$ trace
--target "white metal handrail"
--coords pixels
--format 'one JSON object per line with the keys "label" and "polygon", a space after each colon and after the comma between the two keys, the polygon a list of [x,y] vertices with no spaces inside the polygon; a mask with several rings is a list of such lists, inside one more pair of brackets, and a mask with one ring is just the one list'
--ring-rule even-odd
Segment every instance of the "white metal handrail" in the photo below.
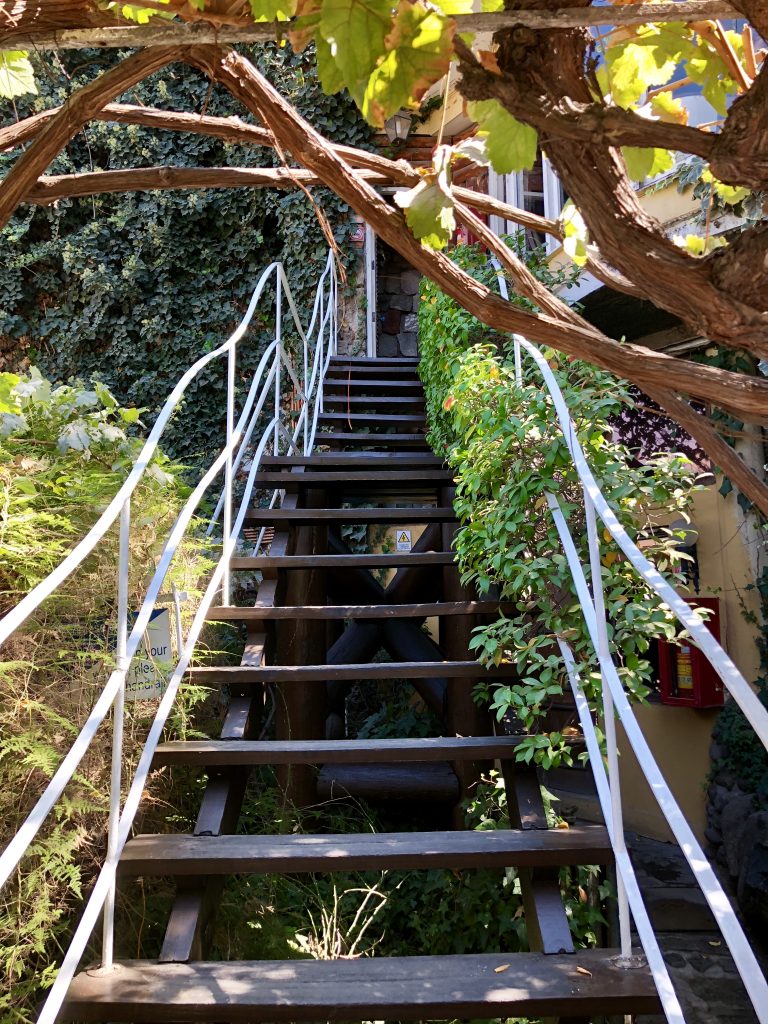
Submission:
{"label": "white metal handrail", "polygon": [[[0,621],[0,643],[7,639],[77,568],[119,518],[117,642],[115,667],[73,744],[24,823],[0,856],[0,886],[7,883],[81,762],[101,724],[113,706],[112,762],[107,854],[56,979],[40,1014],[40,1024],[54,1024],[77,966],[103,909],[102,970],[112,969],[115,876],[118,859],[131,830],[159,740],[213,600],[219,591],[225,604],[229,602],[229,564],[249,506],[257,472],[267,448],[280,455],[281,441],[286,454],[311,451],[323,398],[324,377],[337,340],[337,286],[334,256],[330,252],[317,286],[310,324],[304,329],[282,265],[274,262],[260,277],[239,327],[222,346],[198,360],[182,377],[166,401],[125,482],[91,530],[53,572]],[[131,496],[149,466],[165,428],[189,384],[212,360],[227,356],[226,442],[185,502],[166,541],[130,634],[128,630],[128,568]],[[158,707],[125,801],[121,807],[122,731],[126,677],[177,552],[206,493],[223,469],[225,482],[212,522],[223,512],[222,552],[185,639],[179,629],[177,662]],[[275,336],[262,355],[239,414],[236,418],[236,361],[239,344],[245,336],[266,287],[274,280]],[[270,396],[275,406],[254,453],[233,523],[235,478]],[[291,433],[285,430],[281,370],[293,383],[301,407]],[[286,302],[288,323],[298,339],[302,363],[297,371],[283,335],[283,298]]]}
{"label": "white metal handrail", "polygon": [[[615,723],[617,713],[646,780],[703,892],[732,955],[761,1024],[768,1024],[768,985],[733,908],[663,776],[645,738],[622,685],[609,648],[603,593],[597,515],[637,572],[671,610],[712,665],[768,749],[768,713],[734,663],[697,614],[644,555],[624,529],[602,493],[584,455],[565,400],[554,374],[539,349],[520,335],[513,335],[515,374],[519,386],[523,382],[522,352],[530,356],[537,366],[551,398],[562,433],[582,485],[590,563],[591,592],[562,508],[554,494],[546,496],[565,554],[601,674],[605,739],[608,769],[606,773],[571,649],[562,640],[558,641],[583,728],[603,813],[608,827],[618,869],[618,894],[622,955],[625,960],[631,951],[629,910],[630,906],[668,1021],[682,1024],[684,1019],[645,908],[624,841]],[[510,298],[500,264],[492,258],[502,296]]]}

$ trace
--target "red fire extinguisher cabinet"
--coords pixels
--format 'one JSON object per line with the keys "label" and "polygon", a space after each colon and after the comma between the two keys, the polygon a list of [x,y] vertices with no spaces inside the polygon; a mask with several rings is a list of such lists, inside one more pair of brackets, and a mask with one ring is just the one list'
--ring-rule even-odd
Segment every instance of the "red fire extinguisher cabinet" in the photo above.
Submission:
{"label": "red fire extinguisher cabinet", "polygon": [[[660,697],[662,703],[673,706],[700,708],[722,707],[724,698],[722,681],[701,651],[689,638],[677,645],[663,640],[658,641]],[[707,627],[716,639],[720,640],[719,600],[715,598],[687,598],[687,603],[694,608],[699,607],[708,609],[711,613],[706,623]]]}

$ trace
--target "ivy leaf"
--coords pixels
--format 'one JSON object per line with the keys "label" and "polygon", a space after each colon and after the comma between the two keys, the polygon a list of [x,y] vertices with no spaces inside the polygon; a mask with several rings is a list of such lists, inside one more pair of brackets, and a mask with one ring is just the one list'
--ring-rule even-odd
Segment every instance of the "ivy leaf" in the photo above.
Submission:
{"label": "ivy leaf", "polygon": [[404,0],[399,1],[392,30],[385,39],[386,56],[371,76],[363,95],[362,112],[372,125],[382,126],[385,119],[404,107],[412,106],[419,101],[428,88],[447,73],[450,63],[455,24],[438,13]]}
{"label": "ivy leaf", "polygon": [[672,169],[675,163],[674,156],[669,150],[643,147],[622,147],[622,152],[629,176],[636,182],[641,182],[647,178],[654,177]]}
{"label": "ivy leaf", "polygon": [[296,0],[249,0],[249,5],[254,22],[277,21],[286,21],[293,17],[296,5]]}
{"label": "ivy leaf", "polygon": [[535,162],[537,154],[537,133],[533,128],[520,122],[505,110],[497,100],[486,100],[468,104],[469,116],[478,123],[481,137],[485,137],[488,156],[494,170],[498,173],[511,173],[531,168]]}
{"label": "ivy leaf", "polygon": [[27,57],[27,51],[5,51],[0,53],[0,97],[10,99],[29,93],[37,94],[37,89],[34,78],[33,68]]}
{"label": "ivy leaf", "polygon": [[391,26],[391,5],[385,0],[323,0],[320,20],[320,35],[330,46],[330,56],[338,67],[341,78],[357,101],[361,98],[364,85],[386,48],[385,39]]}
{"label": "ivy leaf", "polygon": [[450,147],[440,146],[436,152],[434,159],[434,169],[425,179],[409,191],[395,194],[395,203],[405,210],[406,220],[415,238],[419,239],[427,248],[444,249],[455,230],[454,202],[450,189],[449,170],[452,151]]}
{"label": "ivy leaf", "polygon": [[661,121],[671,123],[688,124],[688,112],[681,100],[675,97],[668,92],[664,91],[653,96],[650,101],[651,110]]}
{"label": "ivy leaf", "polygon": [[725,204],[732,205],[736,205],[749,195],[749,189],[742,187],[737,187],[728,185],[716,179],[707,168],[701,173],[701,180],[709,183],[714,191]]}

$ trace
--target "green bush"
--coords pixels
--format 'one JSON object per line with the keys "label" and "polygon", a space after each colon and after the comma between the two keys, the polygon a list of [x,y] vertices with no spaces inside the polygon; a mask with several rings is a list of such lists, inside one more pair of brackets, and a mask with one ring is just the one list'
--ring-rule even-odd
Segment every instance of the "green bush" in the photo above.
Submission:
{"label": "green bush", "polygon": [[[122,407],[103,384],[53,386],[34,369],[27,375],[0,374],[0,612],[5,612],[50,572],[90,527],[124,481],[141,442],[133,432],[141,427],[139,409]],[[73,741],[105,683],[114,662],[116,600],[117,530],[113,528],[72,577],[5,643],[0,666],[0,765],[4,777],[0,800],[0,847],[7,843],[31,809]],[[110,769],[110,727],[105,722],[75,776],[0,900],[0,1022],[30,1021],[42,990],[53,981],[60,953],[86,885],[103,858]],[[130,602],[137,608],[160,546],[188,492],[180,466],[159,452],[132,499]],[[194,595],[210,564],[204,546],[193,540],[182,549],[171,578]],[[154,703],[128,704],[126,714],[126,778],[136,760]],[[184,732],[189,707],[201,699],[200,687],[183,690],[169,731]],[[150,806],[164,797],[162,778],[149,786]]]}
{"label": "green bush", "polygon": [[[474,583],[481,594],[496,593],[517,611],[477,630],[471,644],[484,664],[510,663],[520,676],[517,684],[497,686],[492,695],[481,688],[479,699],[489,698],[500,717],[511,709],[529,732],[538,731],[549,700],[568,686],[555,640],[566,639],[572,647],[589,698],[596,699],[599,674],[577,596],[547,502],[549,492],[559,498],[583,565],[589,565],[580,485],[549,396],[535,369],[517,385],[510,339],[490,333],[430,282],[423,282],[419,318],[421,353],[420,371],[425,384],[430,441],[454,470],[458,482],[455,506],[463,525],[454,544],[463,580]],[[625,384],[601,370],[551,351],[544,352],[565,396],[578,437],[606,497],[626,529],[663,571],[675,577],[679,566],[678,538],[664,523],[686,517],[693,486],[693,465],[679,454],[660,454],[640,465],[612,435],[609,421],[630,398]],[[625,689],[637,699],[646,696],[652,668],[645,656],[654,637],[674,638],[676,630],[671,613],[638,577],[606,530],[602,537],[602,571],[611,645]],[[566,738],[557,732],[533,736],[518,747],[518,757],[548,766],[571,762]],[[453,258],[480,276],[489,274],[475,249],[459,248]]]}

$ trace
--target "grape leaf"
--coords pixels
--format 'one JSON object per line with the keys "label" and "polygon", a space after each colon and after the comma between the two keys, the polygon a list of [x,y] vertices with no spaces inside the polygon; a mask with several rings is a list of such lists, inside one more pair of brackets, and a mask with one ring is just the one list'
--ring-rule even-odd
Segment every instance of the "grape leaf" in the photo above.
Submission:
{"label": "grape leaf", "polygon": [[395,198],[396,203],[405,209],[407,223],[416,238],[429,248],[438,249],[445,248],[455,229],[454,204],[452,199],[435,183],[423,181],[405,193],[396,193]]}
{"label": "grape leaf", "polygon": [[647,178],[654,177],[672,169],[675,163],[674,156],[670,151],[665,149],[638,147],[622,147],[622,152],[629,176],[636,182],[641,182]]}
{"label": "grape leaf", "polygon": [[[165,12],[152,8],[143,7],[139,4],[113,4],[112,7],[117,6],[121,15],[128,20],[133,21],[139,24],[147,24],[152,17],[172,18],[176,15],[174,11]],[[159,3],[167,4],[170,0],[158,0]]]}
{"label": "grape leaf", "polygon": [[249,0],[249,5],[254,22],[277,21],[287,21],[293,16],[296,5],[296,0]]}
{"label": "grape leaf", "polygon": [[707,254],[715,249],[727,246],[727,240],[719,236],[710,236],[706,238],[693,234],[689,234],[685,236],[675,236],[673,240],[675,244],[684,249],[695,256],[702,256]]}
{"label": "grape leaf", "polygon": [[492,166],[497,173],[510,173],[531,168],[536,160],[537,150],[537,133],[533,128],[520,122],[505,110],[497,100],[485,100],[479,102],[469,103],[468,108],[469,116],[478,123],[481,136],[486,138],[486,149]]}
{"label": "grape leaf", "polygon": [[654,114],[662,121],[673,123],[684,124],[688,124],[688,111],[680,100],[668,92],[664,91],[653,96],[650,101],[651,108]]}
{"label": "grape leaf", "polygon": [[37,94],[38,90],[35,83],[33,68],[27,57],[27,51],[5,51],[0,53],[0,97],[9,99],[29,93]]}
{"label": "grape leaf", "polygon": [[[316,34],[320,19],[321,0],[298,0],[294,13],[294,20],[288,34],[294,52],[301,52]],[[321,37],[316,37],[327,47]],[[330,59],[330,50],[327,55]],[[334,88],[333,92],[339,90]]]}
{"label": "grape leaf", "polygon": [[576,266],[582,266],[586,263],[588,254],[587,250],[588,236],[586,225],[580,213],[571,200],[567,200],[560,217],[564,235],[563,249]]}
{"label": "grape leaf", "polygon": [[320,35],[330,46],[330,55],[337,65],[342,80],[359,104],[367,81],[386,48],[385,39],[391,26],[391,5],[385,0],[323,0],[320,21]]}
{"label": "grape leaf", "polygon": [[623,40],[609,47],[606,55],[607,77],[610,92],[615,103],[623,107],[630,107],[639,100],[650,86],[667,84],[672,78],[681,59],[692,54],[694,49],[690,39],[691,33],[690,27],[681,23],[671,22],[661,26],[652,24],[636,29],[630,40]]}
{"label": "grape leaf", "polygon": [[441,146],[436,150],[433,162],[433,170],[411,190],[394,194],[396,204],[405,210],[406,220],[415,237],[421,241],[424,246],[435,249],[441,249],[446,246],[455,229],[454,202],[450,188],[450,162],[453,156],[451,147]]}
{"label": "grape leaf", "polygon": [[412,106],[419,101],[428,88],[446,74],[450,63],[455,24],[438,13],[406,0],[400,0],[392,29],[385,39],[386,55],[371,76],[364,93],[361,109],[371,124],[381,126],[385,119],[404,107]]}
{"label": "grape leaf", "polygon": [[320,82],[324,92],[329,95],[339,92],[344,88],[344,79],[342,73],[332,55],[330,45],[318,33],[315,40],[316,44],[316,55],[317,65]]}

